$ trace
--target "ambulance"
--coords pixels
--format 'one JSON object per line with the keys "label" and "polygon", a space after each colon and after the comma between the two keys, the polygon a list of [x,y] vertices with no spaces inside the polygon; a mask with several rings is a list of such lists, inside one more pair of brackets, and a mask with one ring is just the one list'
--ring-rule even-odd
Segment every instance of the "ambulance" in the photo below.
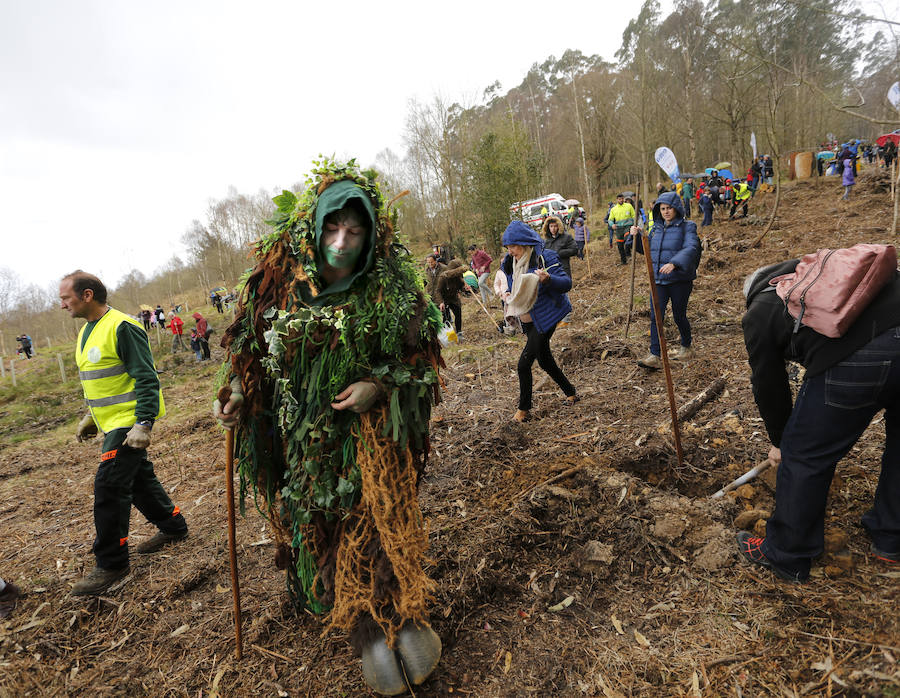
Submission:
{"label": "ambulance", "polygon": [[541,197],[521,202],[516,202],[509,207],[511,220],[520,218],[527,224],[539,229],[542,224],[542,211],[545,207],[548,215],[554,215],[561,218],[566,212],[568,207],[564,204],[565,200],[559,193],[553,193]]}

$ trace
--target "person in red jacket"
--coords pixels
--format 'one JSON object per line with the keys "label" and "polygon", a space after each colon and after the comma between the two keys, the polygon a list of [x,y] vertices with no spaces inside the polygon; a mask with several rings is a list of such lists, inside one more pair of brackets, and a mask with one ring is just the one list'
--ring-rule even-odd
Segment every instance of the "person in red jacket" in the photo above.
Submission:
{"label": "person in red jacket", "polygon": [[482,301],[485,305],[489,305],[491,290],[488,286],[488,278],[490,273],[490,269],[493,259],[484,249],[480,249],[474,244],[468,247],[467,253],[469,257],[470,267],[478,277],[478,283]]}
{"label": "person in red jacket", "polygon": [[187,349],[183,341],[183,320],[173,311],[168,312],[169,327],[173,335],[172,346],[172,353],[176,353],[178,351]]}
{"label": "person in red jacket", "polygon": [[198,337],[202,353],[202,360],[208,360],[211,358],[208,340],[211,333],[207,320],[198,312],[194,312],[192,316],[195,320]]}

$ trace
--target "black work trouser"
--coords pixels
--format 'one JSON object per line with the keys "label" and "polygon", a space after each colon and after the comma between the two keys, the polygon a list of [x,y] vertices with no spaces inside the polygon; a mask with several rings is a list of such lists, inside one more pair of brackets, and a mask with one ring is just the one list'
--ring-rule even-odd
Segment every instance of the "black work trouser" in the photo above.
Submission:
{"label": "black work trouser", "polygon": [[732,204],[730,213],[728,218],[733,218],[738,207],[740,204],[742,207],[742,213],[745,218],[748,214],[748,204],[746,200],[741,202],[735,201]]}
{"label": "black work trouser", "polygon": [[885,441],[879,478],[872,508],[862,516],[862,522],[876,548],[887,553],[900,553],[900,326],[880,334],[848,357],[821,373],[805,380],[797,396],[780,443],[782,460],[777,472],[774,511],[766,526],[767,535],[762,547],[764,555],[781,568],[804,577],[809,573],[811,560],[823,552],[828,493],[838,462],[846,457],[878,412],[883,409]]}
{"label": "black work trouser", "polygon": [[200,347],[202,352],[203,360],[209,360],[211,357],[209,343],[207,339],[202,336],[198,336]]}
{"label": "black work trouser", "polygon": [[556,328],[556,324],[544,333],[539,332],[533,322],[522,322],[522,329],[527,338],[526,344],[519,359],[517,367],[520,391],[518,410],[530,410],[532,406],[532,388],[533,384],[532,367],[535,359],[540,366],[559,386],[566,396],[576,395],[576,390],[568,380],[556,363],[550,349],[550,340]]}
{"label": "black work trouser", "polygon": [[620,255],[621,263],[623,265],[627,263],[627,255],[626,250],[625,243],[624,239],[618,239],[617,237],[616,242],[617,248]]}
{"label": "black work trouser", "polygon": [[152,523],[164,532],[176,535],[187,532],[187,526],[179,508],[175,506],[156,477],[152,464],[147,458],[146,449],[133,449],[123,443],[130,428],[120,428],[109,432],[104,439],[100,465],[94,480],[94,516],[96,535],[93,549],[98,567],[109,569],[120,569],[128,566],[128,539],[131,508],[132,504]]}

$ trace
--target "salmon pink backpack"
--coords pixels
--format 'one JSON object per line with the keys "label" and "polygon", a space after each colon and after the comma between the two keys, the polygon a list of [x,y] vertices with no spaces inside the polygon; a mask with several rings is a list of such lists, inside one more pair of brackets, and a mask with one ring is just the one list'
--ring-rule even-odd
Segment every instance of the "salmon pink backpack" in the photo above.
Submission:
{"label": "salmon pink backpack", "polygon": [[774,277],[769,282],[784,302],[788,312],[795,320],[793,332],[797,332],[802,325],[830,338],[841,337],[875,297],[897,272],[897,256],[893,245],[858,244],[850,248],[836,249],[822,249],[802,257],[793,273]]}

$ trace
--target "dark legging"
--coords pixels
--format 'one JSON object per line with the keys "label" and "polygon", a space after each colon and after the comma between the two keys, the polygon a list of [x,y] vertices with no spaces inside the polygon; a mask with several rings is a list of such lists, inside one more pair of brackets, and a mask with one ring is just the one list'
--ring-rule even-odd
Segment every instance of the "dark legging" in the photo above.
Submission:
{"label": "dark legging", "polygon": [[445,301],[445,306],[442,312],[443,318],[445,324],[450,324],[451,320],[451,311],[454,324],[455,330],[458,335],[461,331],[462,317],[461,303],[458,301],[455,303]]}
{"label": "dark legging", "polygon": [[544,333],[539,333],[533,322],[522,322],[522,328],[527,338],[527,342],[519,359],[517,369],[519,380],[520,393],[518,409],[526,411],[532,408],[532,366],[536,359],[540,366],[559,386],[566,396],[576,395],[576,390],[571,384],[556,363],[550,349],[550,340],[556,328],[556,324]]}

